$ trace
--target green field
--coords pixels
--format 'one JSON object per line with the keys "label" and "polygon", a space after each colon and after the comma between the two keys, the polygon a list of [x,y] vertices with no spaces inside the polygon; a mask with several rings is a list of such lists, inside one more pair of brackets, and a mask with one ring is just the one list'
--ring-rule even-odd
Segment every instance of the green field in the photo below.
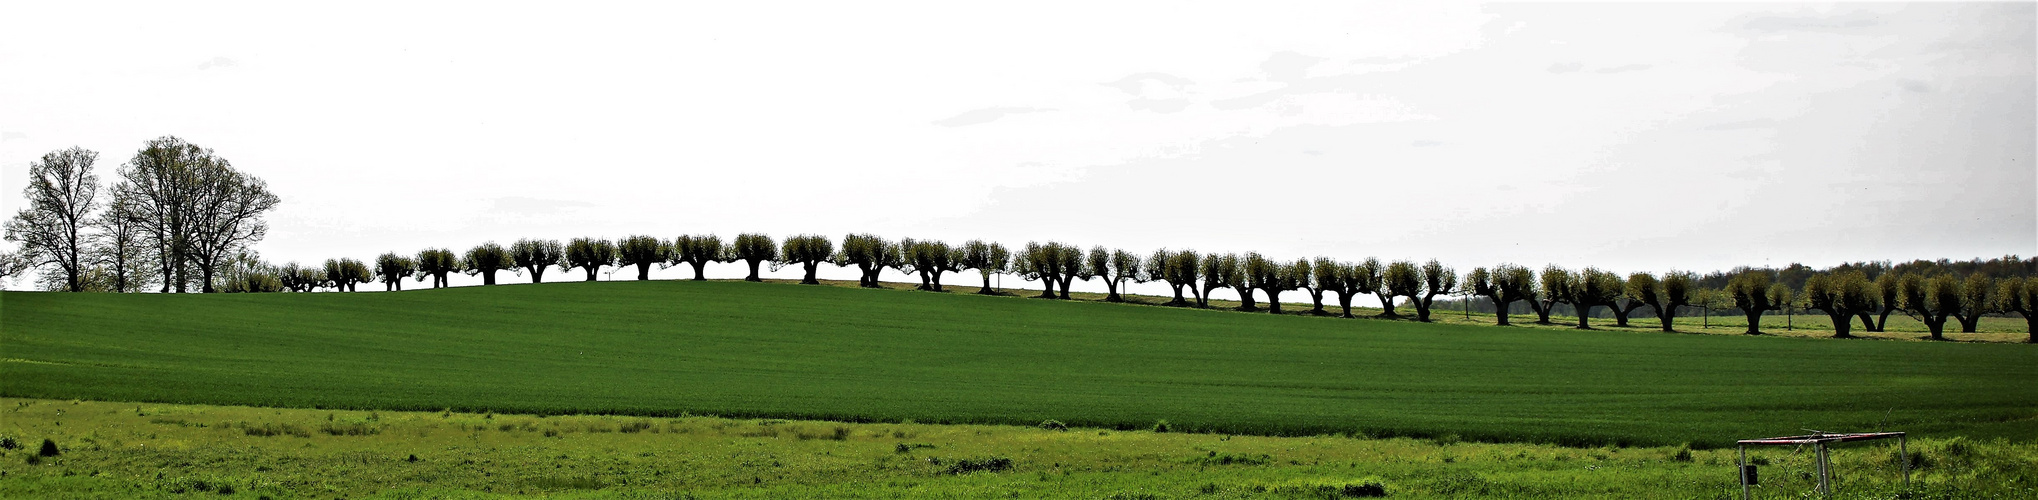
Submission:
{"label": "green field", "polygon": [[[1368,484],[1393,498],[1739,499],[1733,449],[1693,450],[1680,447],[1580,448],[1407,439],[1355,439],[1339,436],[1271,437],[1001,426],[823,422],[699,417],[667,418],[325,410],[95,402],[0,398],[0,433],[27,446],[0,452],[0,498],[492,498],[526,496],[633,499],[791,498],[1327,499],[1366,494]],[[1838,498],[2031,498],[2038,490],[2038,443],[1956,438],[1915,438],[1908,443],[1914,473],[1906,489],[1894,441],[1851,444],[1834,448]],[[1815,467],[1808,449],[1770,448],[1751,450],[1763,478],[1757,498],[1810,498]],[[41,458],[38,444],[49,438],[60,454]]]}
{"label": "green field", "polygon": [[1051,418],[1086,427],[1136,429],[1167,419],[1177,430],[1237,434],[1406,436],[1568,444],[1722,445],[1734,439],[1820,430],[1907,430],[1926,436],[2006,437],[2025,442],[2038,435],[2038,349],[2025,345],[1596,332],[1245,314],[1130,305],[765,283],[650,281],[472,287],[395,293],[209,295],[5,293],[0,326],[0,396],[347,409],[484,411],[545,414],[706,415],[888,422],[1033,424]]}

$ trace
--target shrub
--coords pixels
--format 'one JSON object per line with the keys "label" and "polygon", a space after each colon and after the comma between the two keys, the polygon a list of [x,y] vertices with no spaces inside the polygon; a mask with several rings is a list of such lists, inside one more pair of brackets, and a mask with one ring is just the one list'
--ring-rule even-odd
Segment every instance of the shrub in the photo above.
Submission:
{"label": "shrub", "polygon": [[650,428],[654,425],[650,421],[638,420],[637,421],[627,422],[621,425],[619,431],[625,433],[637,433]]}
{"label": "shrub", "polygon": [[961,459],[950,464],[946,470],[945,474],[957,475],[980,471],[991,472],[1000,472],[1008,470],[1012,467],[1012,460],[1005,457],[990,457],[979,459]]}
{"label": "shrub", "polygon": [[37,455],[41,457],[54,457],[60,454],[58,447],[53,441],[45,438]]}
{"label": "shrub", "polygon": [[379,428],[363,423],[328,423],[321,426],[320,431],[326,434],[336,436],[363,436],[379,434]]}
{"label": "shrub", "polygon": [[1693,456],[1692,451],[1688,446],[1680,449],[1671,456],[1670,460],[1677,462],[1693,462]]}
{"label": "shrub", "polygon": [[0,449],[9,450],[19,449],[20,445],[13,437],[9,436],[7,437],[0,437]]}
{"label": "shrub", "polygon": [[1061,421],[1050,419],[1042,421],[1039,425],[1040,428],[1045,430],[1064,431],[1068,430],[1068,426]]}
{"label": "shrub", "polygon": [[895,446],[895,452],[900,454],[909,453],[914,450],[919,449],[932,449],[936,447],[932,444],[920,443],[900,443]]}
{"label": "shrub", "polygon": [[1164,419],[1160,419],[1149,429],[1153,432],[1158,433],[1165,433],[1171,431],[1171,427],[1168,421]]}

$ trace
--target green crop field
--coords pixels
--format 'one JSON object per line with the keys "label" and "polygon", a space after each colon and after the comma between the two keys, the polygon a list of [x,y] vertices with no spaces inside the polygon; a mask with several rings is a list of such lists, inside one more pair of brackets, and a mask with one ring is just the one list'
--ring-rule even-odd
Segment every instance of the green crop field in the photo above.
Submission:
{"label": "green crop field", "polygon": [[706,415],[888,422],[1032,424],[1048,419],[1105,429],[1145,428],[1165,419],[1177,430],[1240,434],[1409,436],[1576,445],[1624,444],[1718,446],[1736,439],[1820,430],[1906,430],[1926,436],[2030,440],[2038,430],[2038,346],[2023,345],[1577,331],[1229,313],[1131,305],[766,283],[655,281],[495,286],[388,293],[207,295],[5,293],[0,326],[0,396],[316,408],[663,416]]}

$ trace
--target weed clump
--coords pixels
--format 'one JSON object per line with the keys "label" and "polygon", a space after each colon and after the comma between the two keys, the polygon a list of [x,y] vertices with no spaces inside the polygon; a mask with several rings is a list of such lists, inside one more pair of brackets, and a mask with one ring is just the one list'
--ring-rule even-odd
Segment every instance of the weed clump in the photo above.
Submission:
{"label": "weed clump", "polygon": [[1670,459],[1675,462],[1692,462],[1694,459],[1691,448],[1687,447],[1681,448],[1671,456]]}
{"label": "weed clump", "polygon": [[623,433],[638,433],[653,427],[653,425],[650,421],[642,420],[627,422],[621,425],[618,430]]}
{"label": "weed clump", "polygon": [[0,437],[0,449],[9,450],[19,449],[20,445],[11,435],[6,437]]}
{"label": "weed clump", "polygon": [[1149,429],[1153,432],[1158,433],[1163,433],[1170,432],[1172,428],[1168,421],[1164,419],[1160,419]]}
{"label": "weed clump", "polygon": [[310,437],[310,433],[301,427],[291,424],[263,423],[259,425],[249,425],[242,422],[241,426],[245,435],[263,437],[286,435],[298,437]]}
{"label": "weed clump", "polygon": [[59,456],[60,452],[57,445],[51,439],[45,439],[43,442],[37,455],[41,457],[54,457]]}
{"label": "weed clump", "polygon": [[935,445],[924,443],[900,443],[895,446],[895,453],[903,454],[911,452],[918,449],[931,449],[935,448]]}
{"label": "weed clump", "polygon": [[[949,464],[944,473],[951,475],[958,475],[981,471],[986,472],[1001,472],[1011,469],[1013,463],[1011,459],[1004,457],[990,457],[978,459],[961,459]],[[938,460],[929,460],[938,464]]]}
{"label": "weed clump", "polygon": [[1272,461],[1270,456],[1266,454],[1240,454],[1222,453],[1211,451],[1205,455],[1190,458],[1187,462],[1194,465],[1264,465]]}
{"label": "weed clump", "polygon": [[1040,428],[1045,430],[1062,431],[1068,430],[1068,426],[1064,423],[1057,420],[1050,419],[1042,421],[1039,425]]}
{"label": "weed clump", "polygon": [[329,423],[321,425],[320,432],[334,436],[363,436],[379,434],[380,428],[363,423]]}
{"label": "weed clump", "polygon": [[1383,483],[1369,480],[1355,483],[1333,484],[1296,485],[1280,486],[1272,489],[1277,494],[1296,497],[1325,499],[1385,497],[1387,493]]}

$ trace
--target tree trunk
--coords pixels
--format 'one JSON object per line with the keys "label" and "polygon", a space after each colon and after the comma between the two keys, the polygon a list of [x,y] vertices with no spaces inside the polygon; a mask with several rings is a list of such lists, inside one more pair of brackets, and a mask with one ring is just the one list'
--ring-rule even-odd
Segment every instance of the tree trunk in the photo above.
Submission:
{"label": "tree trunk", "polygon": [[1538,318],[1535,324],[1544,325],[1551,325],[1549,318],[1555,301],[1540,299],[1528,299],[1529,305]]}
{"label": "tree trunk", "polygon": [[1858,317],[1863,323],[1862,330],[1871,332],[1875,331],[1874,326],[1873,317],[1871,313],[1867,311],[1862,311],[1857,313]]}
{"label": "tree trunk", "polygon": [[931,291],[932,289],[930,274],[927,270],[921,269],[916,272],[922,283],[916,289],[924,291]]}
{"label": "tree trunk", "polygon": [[1209,293],[1218,287],[1205,286],[1199,287],[1192,286],[1191,290],[1195,295],[1197,307],[1202,308],[1208,308],[1208,299]]}
{"label": "tree trunk", "polygon": [[1281,314],[1280,306],[1280,302],[1278,298],[1280,291],[1271,289],[1264,290],[1268,297],[1268,309],[1271,314]]}
{"label": "tree trunk", "polygon": [[1828,312],[1828,316],[1832,321],[1835,331],[1834,338],[1854,338],[1851,334],[1851,316],[1843,311],[1839,313]]}
{"label": "tree trunk", "polygon": [[745,281],[757,282],[761,281],[759,274],[759,265],[761,264],[761,260],[746,260],[749,270],[749,274],[745,279]]}
{"label": "tree trunk", "polygon": [[2038,316],[2030,312],[2023,312],[2022,315],[2027,319],[2027,334],[2030,336],[2026,343],[2038,343]]}
{"label": "tree trunk", "polygon": [[489,269],[481,271],[484,278],[484,285],[495,285],[495,276],[496,270]]}
{"label": "tree trunk", "polygon": [[1169,306],[1178,306],[1185,305],[1186,301],[1183,292],[1184,284],[1171,282],[1170,284],[1173,290],[1173,300],[1168,303]]}
{"label": "tree trunk", "polygon": [[1509,309],[1512,301],[1503,302],[1498,295],[1489,295],[1488,298],[1492,300],[1496,307],[1497,326],[1511,326]]}
{"label": "tree trunk", "polygon": [[1323,299],[1324,290],[1319,288],[1312,288],[1308,290],[1311,294],[1313,307],[1309,314],[1316,316],[1325,316],[1330,313],[1324,310]]}
{"label": "tree trunk", "polygon": [[1342,318],[1354,318],[1354,316],[1351,312],[1351,303],[1354,294],[1350,292],[1339,291],[1339,301],[1342,311]]}
{"label": "tree trunk", "polygon": [[1617,327],[1629,327],[1629,319],[1633,311],[1646,305],[1638,301],[1632,301],[1624,306],[1616,306],[1611,309],[1616,313]]}
{"label": "tree trunk", "polygon": [[1400,316],[1396,311],[1393,302],[1394,295],[1386,295],[1382,292],[1376,292],[1375,295],[1379,298],[1382,305],[1383,311],[1378,317],[1389,318],[1399,318]]}
{"label": "tree trunk", "polygon": [[1886,307],[1880,312],[1880,316],[1871,331],[1876,332],[1884,332],[1886,328],[1888,318],[1894,310],[1894,308]]}
{"label": "tree trunk", "polygon": [[995,293],[991,286],[991,273],[984,272],[979,274],[981,274],[983,279],[983,284],[978,294],[990,295]]}
{"label": "tree trunk", "polygon": [[648,273],[651,263],[647,262],[641,262],[636,264],[638,271],[637,280],[643,281],[648,279]]}
{"label": "tree trunk", "polygon": [[1655,311],[1660,323],[1661,331],[1675,334],[1674,325],[1675,311],[1678,306],[1673,304],[1668,307],[1659,308]]}
{"label": "tree trunk", "polygon": [[703,260],[698,261],[692,261],[688,262],[694,271],[694,277],[691,279],[697,281],[705,280],[704,273],[704,268],[707,261]]}
{"label": "tree trunk", "polygon": [[592,282],[597,280],[597,266],[583,266],[586,273],[586,281]]}
{"label": "tree trunk", "polygon": [[1417,309],[1418,322],[1430,322],[1430,316],[1433,294],[1428,294],[1422,297],[1411,297],[1412,301]]}
{"label": "tree trunk", "polygon": [[547,266],[530,266],[526,268],[532,273],[532,283],[542,283],[542,274]]}
{"label": "tree trunk", "polygon": [[1980,314],[1970,316],[1962,315],[1956,317],[1961,326],[1961,333],[1976,333]]}
{"label": "tree trunk", "polygon": [[1576,314],[1578,322],[1576,329],[1588,330],[1592,329],[1589,325],[1590,312],[1592,305],[1587,304],[1576,306]]}
{"label": "tree trunk", "polygon": [[1059,298],[1062,299],[1067,300],[1071,299],[1070,292],[1070,287],[1074,278],[1074,275],[1062,276],[1060,283]]}
{"label": "tree trunk", "polygon": [[931,282],[933,291],[938,292],[945,292],[941,283],[941,278],[942,272],[938,270],[933,272]]}
{"label": "tree trunk", "polygon": [[1240,295],[1240,305],[1237,310],[1246,311],[1259,311],[1254,295],[1252,292],[1252,288],[1241,286],[1233,286],[1234,290]]}
{"label": "tree trunk", "polygon": [[1743,311],[1747,318],[1747,329],[1745,333],[1749,335],[1758,335],[1762,334],[1759,328],[1761,316],[1764,310],[1752,308],[1743,308]]}
{"label": "tree trunk", "polygon": [[1124,300],[1118,292],[1118,280],[1106,279],[1108,294],[1105,300],[1108,302],[1124,302]]}
{"label": "tree trunk", "polygon": [[1933,317],[1930,313],[1924,313],[1924,322],[1928,328],[1930,335],[1933,340],[1945,340],[1943,333],[1944,324],[1947,318],[1944,316]]}
{"label": "tree trunk", "polygon": [[817,272],[819,261],[808,261],[803,263],[805,274],[800,284],[818,285]]}
{"label": "tree trunk", "polygon": [[1054,292],[1055,285],[1057,282],[1055,277],[1043,275],[1040,279],[1043,284],[1043,292],[1036,298],[1053,299],[1058,298]]}

